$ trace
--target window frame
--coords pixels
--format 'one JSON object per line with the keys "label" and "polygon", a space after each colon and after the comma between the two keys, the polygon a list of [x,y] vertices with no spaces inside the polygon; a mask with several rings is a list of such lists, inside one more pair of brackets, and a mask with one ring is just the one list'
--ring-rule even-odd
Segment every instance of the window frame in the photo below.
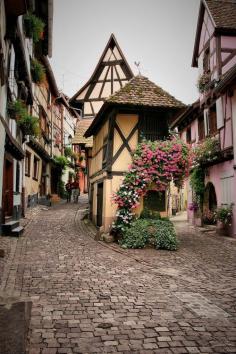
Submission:
{"label": "window frame", "polygon": [[30,177],[31,171],[31,154],[30,152],[26,150],[25,163],[25,176]]}
{"label": "window frame", "polygon": [[34,154],[33,167],[33,179],[37,181],[38,181],[39,171],[39,163],[40,159],[35,155]]}

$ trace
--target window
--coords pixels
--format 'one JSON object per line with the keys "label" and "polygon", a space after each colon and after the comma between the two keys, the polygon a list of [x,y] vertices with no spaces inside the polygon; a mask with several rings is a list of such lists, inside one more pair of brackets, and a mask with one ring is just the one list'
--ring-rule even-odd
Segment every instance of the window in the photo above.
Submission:
{"label": "window", "polygon": [[191,143],[192,139],[191,138],[191,127],[188,127],[186,131],[186,141],[187,143]]}
{"label": "window", "polygon": [[102,160],[103,166],[105,165],[107,157],[107,147],[108,137],[106,137],[108,136],[104,137],[103,144],[103,153]]}
{"label": "window", "polygon": [[47,115],[42,106],[39,106],[40,123],[40,126],[42,134],[45,138],[49,139],[49,124],[47,120]]}
{"label": "window", "polygon": [[162,118],[162,116],[160,115],[150,113],[141,118],[140,123],[140,137],[149,140],[153,141],[162,139],[168,135],[168,133],[167,120]]}
{"label": "window", "polygon": [[34,156],[33,171],[33,179],[38,180],[39,160],[36,156]]}
{"label": "window", "polygon": [[233,196],[232,192],[234,189],[234,178],[233,174],[229,173],[226,172],[225,174],[221,176],[221,191],[222,195],[221,204],[224,205],[230,205],[233,201]]}
{"label": "window", "polygon": [[209,113],[209,133],[210,135],[214,135],[217,131],[217,124],[216,109],[216,105],[214,105],[210,108]]}
{"label": "window", "polygon": [[210,50],[211,49],[207,48],[204,53],[203,62],[203,69],[204,73],[209,73],[210,71]]}
{"label": "window", "polygon": [[27,150],[26,152],[25,163],[25,174],[26,176],[30,176],[31,164],[31,152],[30,154]]}
{"label": "window", "polygon": [[198,137],[199,141],[203,140],[205,138],[204,123],[204,117],[203,115],[199,117],[198,120]]}

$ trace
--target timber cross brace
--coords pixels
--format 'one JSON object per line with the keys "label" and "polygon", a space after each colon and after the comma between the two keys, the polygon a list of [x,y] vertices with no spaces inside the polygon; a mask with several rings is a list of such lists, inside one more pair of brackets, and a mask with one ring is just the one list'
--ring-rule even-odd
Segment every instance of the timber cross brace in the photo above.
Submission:
{"label": "timber cross brace", "polygon": [[129,144],[128,144],[130,140],[134,134],[138,129],[139,123],[137,122],[126,139],[117,123],[115,122],[114,128],[118,133],[123,142],[122,144],[116,153],[113,157],[112,160],[112,165],[116,161],[119,156],[124,149],[125,147],[130,153],[130,154],[132,153],[132,149],[130,148]]}

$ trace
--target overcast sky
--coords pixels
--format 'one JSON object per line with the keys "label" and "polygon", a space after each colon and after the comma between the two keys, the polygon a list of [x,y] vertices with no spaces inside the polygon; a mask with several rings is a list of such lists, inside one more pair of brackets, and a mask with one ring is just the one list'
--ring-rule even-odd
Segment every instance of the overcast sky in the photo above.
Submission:
{"label": "overcast sky", "polygon": [[53,55],[51,61],[58,87],[71,97],[90,77],[106,45],[111,33],[114,33],[123,52],[134,73],[138,73],[137,69],[134,64],[135,61],[141,63],[141,73],[179,99],[188,104],[193,102],[198,97],[196,83],[198,74],[196,69],[191,67],[191,62],[200,0],[54,0]]}

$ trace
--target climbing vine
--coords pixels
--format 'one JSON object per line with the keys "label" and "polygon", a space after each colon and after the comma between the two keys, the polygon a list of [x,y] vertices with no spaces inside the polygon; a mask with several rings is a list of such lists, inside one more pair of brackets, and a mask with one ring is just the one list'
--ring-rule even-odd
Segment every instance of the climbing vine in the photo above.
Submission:
{"label": "climbing vine", "polygon": [[113,196],[113,202],[118,205],[116,216],[116,220],[113,224],[113,230],[123,232],[126,226],[129,226],[134,217],[133,209],[134,209],[140,204],[140,198],[146,194],[151,183],[155,184],[155,190],[160,191],[166,190],[170,182],[173,181],[176,186],[180,187],[183,183],[185,177],[188,176],[191,163],[191,154],[189,146],[179,139],[175,137],[169,140],[152,142],[150,141],[144,141],[139,144],[133,155],[133,161],[129,168],[119,189]]}

